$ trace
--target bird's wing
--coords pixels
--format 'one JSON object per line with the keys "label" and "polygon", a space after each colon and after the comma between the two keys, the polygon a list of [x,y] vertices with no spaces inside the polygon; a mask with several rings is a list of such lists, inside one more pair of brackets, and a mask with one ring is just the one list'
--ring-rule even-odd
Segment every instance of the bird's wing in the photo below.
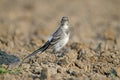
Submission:
{"label": "bird's wing", "polygon": [[63,31],[60,29],[58,30],[49,38],[50,46],[51,46],[59,42],[59,40],[61,40],[63,36],[61,35],[63,35]]}

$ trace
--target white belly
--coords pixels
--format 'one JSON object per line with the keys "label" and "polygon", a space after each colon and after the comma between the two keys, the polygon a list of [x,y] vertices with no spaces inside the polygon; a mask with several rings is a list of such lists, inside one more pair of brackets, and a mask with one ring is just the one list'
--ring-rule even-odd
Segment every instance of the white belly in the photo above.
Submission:
{"label": "white belly", "polygon": [[61,42],[58,42],[55,46],[55,51],[58,51],[66,45],[69,40],[69,36],[67,36],[63,39],[59,41]]}

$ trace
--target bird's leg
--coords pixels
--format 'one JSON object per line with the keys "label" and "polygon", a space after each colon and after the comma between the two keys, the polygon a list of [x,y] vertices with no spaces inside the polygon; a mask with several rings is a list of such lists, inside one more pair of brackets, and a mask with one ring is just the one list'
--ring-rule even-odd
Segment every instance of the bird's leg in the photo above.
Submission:
{"label": "bird's leg", "polygon": [[63,57],[67,51],[65,48],[62,48],[62,49],[54,54],[58,57]]}
{"label": "bird's leg", "polygon": [[62,48],[61,52],[61,56],[62,58],[65,54],[66,53],[68,52],[66,48]]}

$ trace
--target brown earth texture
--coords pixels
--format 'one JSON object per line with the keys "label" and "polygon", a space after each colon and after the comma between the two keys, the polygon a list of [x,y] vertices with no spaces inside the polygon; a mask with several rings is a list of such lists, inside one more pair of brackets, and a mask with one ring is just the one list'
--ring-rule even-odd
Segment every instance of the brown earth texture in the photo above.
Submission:
{"label": "brown earth texture", "polygon": [[[120,0],[0,0],[0,64],[2,69],[12,72],[0,73],[0,80],[120,80]],[[69,19],[69,23],[71,35],[70,36],[70,40],[64,48],[66,50],[64,55],[56,56],[56,54],[52,54],[52,52],[48,51],[43,52],[43,54],[38,54],[26,60],[19,66],[20,61],[22,61],[24,57],[31,53],[35,50],[42,46],[48,39],[51,34],[56,30],[59,25],[60,21],[63,16],[67,16]]]}

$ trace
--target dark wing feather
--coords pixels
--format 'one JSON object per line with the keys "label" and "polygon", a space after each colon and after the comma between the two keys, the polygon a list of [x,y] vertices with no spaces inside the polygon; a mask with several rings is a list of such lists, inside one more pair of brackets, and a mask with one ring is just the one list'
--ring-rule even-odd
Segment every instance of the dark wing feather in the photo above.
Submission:
{"label": "dark wing feather", "polygon": [[59,40],[61,40],[63,36],[62,37],[63,33],[62,29],[58,29],[52,36],[52,39],[50,41],[50,46],[48,47],[52,47],[53,45],[53,48],[55,44],[59,42]]}
{"label": "dark wing feather", "polygon": [[22,62],[26,59],[38,53],[42,53],[44,51],[49,47],[50,43],[48,40],[45,44],[46,45],[44,45],[38,49],[36,50],[32,53],[25,57]]}

